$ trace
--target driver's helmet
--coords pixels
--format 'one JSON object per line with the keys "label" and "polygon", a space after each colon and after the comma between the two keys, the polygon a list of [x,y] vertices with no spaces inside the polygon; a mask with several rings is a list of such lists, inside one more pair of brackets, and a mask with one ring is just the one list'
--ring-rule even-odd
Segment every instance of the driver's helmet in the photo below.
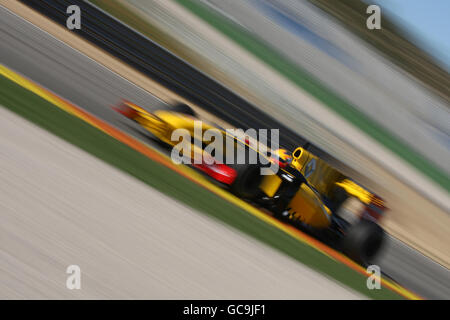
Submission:
{"label": "driver's helmet", "polygon": [[278,165],[283,168],[292,163],[292,158],[293,160],[292,153],[285,149],[278,149],[272,154],[272,158],[276,161],[277,161]]}

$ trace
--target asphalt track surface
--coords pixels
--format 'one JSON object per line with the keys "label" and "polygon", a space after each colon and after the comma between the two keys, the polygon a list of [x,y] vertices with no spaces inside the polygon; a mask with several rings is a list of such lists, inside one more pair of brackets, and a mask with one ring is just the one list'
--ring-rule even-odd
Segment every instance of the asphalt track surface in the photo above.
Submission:
{"label": "asphalt track surface", "polygon": [[[363,41],[357,39],[331,19],[322,11],[306,1],[277,0],[271,1],[246,1],[208,0],[214,6],[265,41],[313,75],[327,86],[384,126],[432,161],[445,172],[450,173],[450,165],[441,159],[450,158],[449,147],[448,106],[442,101],[399,71],[375,52],[366,46]],[[141,0],[128,0],[134,3],[146,3]]]}
{"label": "asphalt track surface", "polygon": [[[245,46],[249,51],[245,52],[242,46],[220,31],[221,27],[213,28],[200,17],[192,14],[172,1],[157,1],[142,2],[142,7],[129,9],[136,10],[160,29],[168,31],[178,42],[190,46],[180,55],[214,78],[218,79],[250,101],[256,106],[280,121],[282,126],[287,126],[328,152],[318,155],[386,200],[390,209],[382,223],[389,232],[402,241],[448,268],[450,267],[450,252],[447,245],[450,241],[450,217],[446,208],[450,209],[448,196],[424,177],[419,171],[415,170],[365,134],[337,115],[319,101],[314,99],[298,86],[294,86],[284,77],[270,68],[271,63],[264,63],[265,57],[255,58],[258,54],[249,47]],[[260,121],[258,113],[239,117],[247,119],[257,127]],[[101,63],[103,62],[78,45],[78,49]],[[186,52],[195,52],[197,62],[186,57]],[[217,102],[215,106],[227,111],[231,110]],[[116,67],[105,62],[109,69],[121,72]],[[65,32],[69,45],[73,43],[70,39],[72,34]],[[46,30],[56,36],[56,32],[43,25]],[[230,111],[232,115],[240,113],[238,108],[237,112]],[[239,123],[232,122],[234,126],[241,127]],[[153,91],[144,85],[143,88]],[[268,128],[279,128],[275,125]]]}
{"label": "asphalt track surface", "polygon": [[[117,127],[141,139],[145,138],[141,129],[125,121],[109,107],[115,104],[123,98],[129,99],[150,109],[161,106],[161,101],[133,84],[59,41],[18,17],[11,14],[2,8],[0,12],[2,22],[0,38],[0,62],[37,82]],[[382,271],[407,288],[426,298],[450,298],[450,271],[394,239],[390,239],[384,252],[376,263],[381,266]]]}
{"label": "asphalt track surface", "polygon": [[[151,188],[143,183],[5,109],[0,107],[0,138],[2,166],[0,173],[2,180],[1,189],[0,299],[240,299],[312,299],[358,299],[364,297],[243,234],[211,219]],[[78,265],[81,270],[81,290],[68,290],[66,286],[68,265]]]}

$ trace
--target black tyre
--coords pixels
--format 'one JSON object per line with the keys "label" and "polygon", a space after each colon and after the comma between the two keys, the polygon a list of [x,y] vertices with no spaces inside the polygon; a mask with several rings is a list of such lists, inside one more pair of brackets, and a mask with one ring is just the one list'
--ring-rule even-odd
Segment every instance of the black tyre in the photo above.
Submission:
{"label": "black tyre", "polygon": [[190,107],[187,105],[183,103],[178,103],[171,107],[171,109],[172,111],[182,113],[187,115],[196,116],[196,114],[194,110]]}
{"label": "black tyre", "polygon": [[347,200],[349,196],[345,190],[345,189],[339,186],[336,186],[336,187],[333,191],[331,198],[331,200],[333,204],[333,210],[335,211],[339,210],[339,209],[345,201],[346,200]]}
{"label": "black tyre", "polygon": [[355,261],[365,266],[370,264],[379,252],[383,245],[385,237],[385,231],[377,224],[368,220],[362,220],[351,227],[342,240],[341,247],[342,251],[349,257]]}
{"label": "black tyre", "polygon": [[262,176],[260,170],[260,166],[256,164],[236,164],[231,166],[237,171],[237,176],[235,180],[230,187],[231,192],[237,196],[242,198],[249,199],[253,199],[257,197],[261,192],[259,188],[262,180]]}

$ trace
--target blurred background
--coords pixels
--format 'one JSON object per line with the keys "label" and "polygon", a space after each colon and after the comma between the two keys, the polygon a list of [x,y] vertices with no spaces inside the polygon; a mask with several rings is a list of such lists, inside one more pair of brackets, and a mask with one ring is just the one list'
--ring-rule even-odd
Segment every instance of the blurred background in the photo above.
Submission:
{"label": "blurred background", "polygon": [[[329,154],[347,167],[344,171],[356,170],[360,180],[371,180],[370,184],[381,184],[391,197],[400,193],[390,182],[380,180],[380,175],[369,165],[361,164],[359,156],[347,152],[311,124],[311,118],[321,126],[347,140],[356,149],[365,153],[379,165],[426,196],[448,213],[449,207],[448,195],[449,153],[449,83],[447,46],[449,42],[445,16],[449,11],[447,1],[438,1],[431,7],[423,1],[380,1],[382,26],[380,30],[369,30],[366,25],[368,1],[213,1],[181,1],[169,2],[129,0],[112,3],[105,1],[93,1],[98,5],[164,46],[207,74],[218,80],[265,112],[278,119]],[[325,106],[358,128],[359,135],[367,135],[409,164],[397,166],[386,155],[368,147],[361,137],[346,137],[346,128],[327,121],[324,114],[312,112],[317,107],[287,88],[290,84],[312,96]],[[408,223],[419,223],[414,216],[404,216],[392,224],[392,228],[405,229]],[[409,169],[427,177],[423,181],[413,178]],[[448,216],[443,214],[444,224],[448,228]],[[402,202],[402,211],[408,211]],[[431,178],[436,189],[429,184]],[[446,244],[442,252],[449,251]],[[430,228],[433,235],[437,228]],[[391,219],[398,218],[392,213]],[[447,228],[441,235],[446,236]]]}
{"label": "blurred background", "polygon": [[[124,97],[148,108],[162,102],[185,101],[205,117],[225,127],[267,127],[282,126],[282,145],[290,150],[307,142],[311,143],[313,151],[347,174],[386,199],[390,209],[382,225],[390,233],[390,242],[378,262],[385,275],[425,298],[450,299],[450,197],[450,78],[449,74],[450,60],[450,2],[443,0],[428,1],[424,0],[240,0],[101,0],[79,1],[3,1],[1,63],[13,69],[120,129],[131,132],[108,108]],[[181,68],[172,74],[165,73],[162,66],[175,65],[172,59],[161,54],[150,54],[149,47],[122,28],[113,30],[90,10],[82,14],[82,28],[78,31],[63,30],[64,8],[70,3],[91,5],[170,52],[198,71],[195,75]],[[366,10],[373,3],[381,8],[381,29],[368,29],[366,23],[370,15]],[[199,296],[224,297],[202,282]],[[215,80],[224,90],[204,84],[203,76]],[[326,284],[320,284],[316,296],[326,293]],[[336,291],[336,297],[356,298],[350,294]],[[42,31],[31,28],[17,17],[21,17]],[[195,252],[197,259],[202,259],[205,248]],[[292,289],[292,296],[310,298]],[[143,284],[136,296],[146,292]],[[252,297],[250,288],[243,297]],[[41,31],[49,33],[52,39],[42,35]],[[169,289],[163,297],[172,297]],[[76,50],[68,49],[55,39]],[[78,57],[79,52],[91,59]],[[191,272],[199,272],[193,264]],[[264,269],[260,276],[268,278]],[[230,295],[236,292],[231,284]],[[156,242],[165,241],[163,235]],[[191,234],[199,231],[194,226]],[[227,282],[226,271],[222,280]]]}

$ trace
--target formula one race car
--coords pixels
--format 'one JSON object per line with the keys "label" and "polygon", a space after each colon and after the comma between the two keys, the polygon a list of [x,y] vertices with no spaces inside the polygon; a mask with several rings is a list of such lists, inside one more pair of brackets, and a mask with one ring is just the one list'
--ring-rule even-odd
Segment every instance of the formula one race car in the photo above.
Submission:
{"label": "formula one race car", "polygon": [[[326,209],[330,213],[328,222],[324,220],[319,224],[311,218],[318,217],[317,213],[312,213],[309,221],[305,211],[299,213],[298,209],[304,210],[305,206],[300,203],[305,200],[300,198],[300,191],[295,195],[287,206],[283,204],[278,211],[287,219],[306,228],[313,227],[312,233],[325,242],[347,254],[352,259],[365,265],[369,264],[380,250],[384,241],[385,233],[378,223],[387,209],[382,198],[369,191],[341,173],[326,162],[303,148],[299,146],[292,154],[283,149],[276,151],[276,157],[287,171],[294,174],[299,171],[301,179],[307,179],[305,184],[319,196]],[[278,175],[273,175],[265,178],[261,187],[267,196],[283,198],[287,192],[282,189],[283,179]],[[303,189],[302,185],[299,191]]]}
{"label": "formula one race car", "polygon": [[[162,143],[167,147],[172,148],[172,154],[177,154],[183,150],[177,151],[181,147],[179,137],[174,139],[174,134],[175,130],[180,129],[185,130],[185,134],[191,138],[189,142],[189,151],[182,155],[188,160],[194,160],[186,162],[210,176],[215,180],[228,186],[233,193],[239,196],[247,198],[252,198],[257,194],[250,194],[256,192],[259,179],[259,176],[253,172],[259,172],[259,166],[247,163],[237,164],[233,164],[238,161],[228,161],[234,163],[229,165],[225,164],[225,161],[216,161],[221,157],[231,148],[236,156],[246,151],[248,158],[249,152],[256,153],[245,141],[241,141],[224,130],[215,125],[210,124],[197,118],[195,112],[188,106],[184,104],[177,104],[168,109],[160,109],[151,113],[136,105],[125,100],[119,107],[114,107],[114,109],[123,115],[137,123],[151,133]],[[205,149],[210,142],[205,140],[205,132],[212,129],[220,133],[224,141],[223,149],[221,154],[214,154],[204,153]],[[251,178],[255,176],[258,178],[255,181],[256,187],[249,185]],[[199,135],[196,131],[196,123],[201,122]]]}
{"label": "formula one race car", "polygon": [[[181,155],[182,159],[197,160],[188,162],[228,188],[234,194],[267,210],[277,218],[313,235],[335,248],[342,251],[354,260],[364,265],[369,264],[380,250],[384,237],[384,231],[377,223],[386,208],[382,199],[356,183],[304,148],[298,148],[292,153],[281,149],[274,151],[267,148],[263,152],[254,146],[246,136],[236,136],[216,126],[202,121],[200,130],[197,126],[200,120],[189,106],[181,104],[151,112],[125,100],[116,110],[123,115],[139,124],[172,150],[172,155]],[[221,148],[211,148],[212,142],[222,137]],[[180,142],[179,128],[189,138]],[[213,139],[206,133],[212,129],[218,134]],[[260,162],[250,161],[256,157]]]}

